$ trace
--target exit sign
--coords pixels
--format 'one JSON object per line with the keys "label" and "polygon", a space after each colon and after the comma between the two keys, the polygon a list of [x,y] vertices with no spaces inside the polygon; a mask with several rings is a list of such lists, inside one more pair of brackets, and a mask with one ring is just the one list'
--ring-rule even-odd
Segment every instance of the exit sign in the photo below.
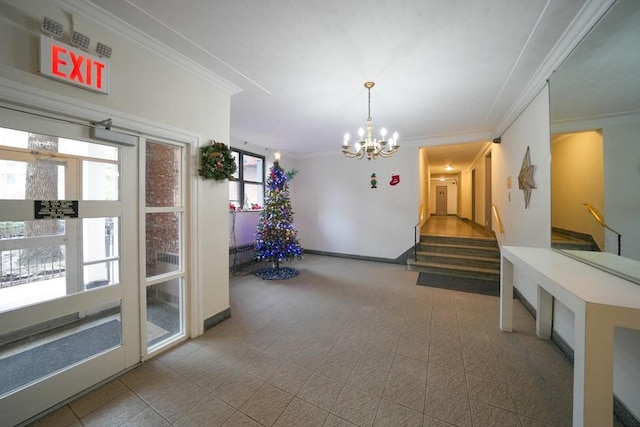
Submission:
{"label": "exit sign", "polygon": [[49,37],[41,35],[40,40],[40,73],[44,76],[99,93],[108,94],[109,90],[110,63],[97,56],[95,56]]}

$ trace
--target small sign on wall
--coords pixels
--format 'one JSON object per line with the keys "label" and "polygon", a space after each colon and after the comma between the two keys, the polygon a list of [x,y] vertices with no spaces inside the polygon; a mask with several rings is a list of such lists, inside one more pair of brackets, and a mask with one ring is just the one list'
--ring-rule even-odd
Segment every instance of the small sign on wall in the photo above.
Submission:
{"label": "small sign on wall", "polygon": [[78,218],[78,200],[34,200],[34,219],[55,219],[74,218]]}

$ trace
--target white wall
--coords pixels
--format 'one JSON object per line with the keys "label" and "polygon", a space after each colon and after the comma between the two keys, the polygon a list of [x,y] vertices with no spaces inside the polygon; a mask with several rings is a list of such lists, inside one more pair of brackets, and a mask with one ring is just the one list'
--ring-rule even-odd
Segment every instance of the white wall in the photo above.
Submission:
{"label": "white wall", "polygon": [[[419,154],[418,149],[404,145],[394,157],[369,161],[344,158],[337,148],[335,154],[296,159],[293,166],[300,171],[292,183],[292,201],[301,245],[306,249],[343,254],[394,259],[413,246],[413,228],[418,221],[418,174]],[[390,187],[391,174],[400,172],[400,183]],[[377,173],[377,189],[372,189],[370,183],[372,173]]]}
{"label": "white wall", "polygon": [[111,92],[107,95],[97,94],[42,77],[38,73],[38,42],[42,17],[47,16],[63,24],[65,29],[64,40],[68,41],[71,24],[71,15],[46,0],[7,0],[0,9],[0,24],[2,31],[0,42],[0,99],[14,93],[5,88],[24,88],[24,98],[52,99],[80,112],[77,118],[89,121],[97,121],[113,117],[114,128],[126,125],[160,136],[168,136],[193,144],[189,174],[189,184],[192,191],[191,207],[196,211],[190,232],[197,249],[189,274],[194,290],[199,290],[197,316],[192,320],[200,330],[203,320],[229,308],[228,277],[228,248],[227,209],[228,191],[226,182],[204,181],[197,177],[197,150],[195,145],[208,143],[212,139],[225,142],[229,140],[230,126],[230,94],[210,81],[195,75],[174,63],[103,27],[74,16],[73,23],[76,30],[90,37],[94,46],[97,39],[113,48],[111,63]]}

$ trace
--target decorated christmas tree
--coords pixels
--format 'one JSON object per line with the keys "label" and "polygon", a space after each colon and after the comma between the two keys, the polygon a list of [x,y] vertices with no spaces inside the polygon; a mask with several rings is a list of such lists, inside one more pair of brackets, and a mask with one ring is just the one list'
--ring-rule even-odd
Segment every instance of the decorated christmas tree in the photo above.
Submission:
{"label": "decorated christmas tree", "polygon": [[293,223],[293,211],[291,205],[288,181],[290,177],[282,168],[276,159],[271,169],[266,184],[265,204],[258,221],[255,239],[255,259],[272,263],[272,267],[259,269],[256,274],[266,280],[285,279],[297,276],[300,272],[293,268],[279,266],[281,262],[302,258],[302,252]]}

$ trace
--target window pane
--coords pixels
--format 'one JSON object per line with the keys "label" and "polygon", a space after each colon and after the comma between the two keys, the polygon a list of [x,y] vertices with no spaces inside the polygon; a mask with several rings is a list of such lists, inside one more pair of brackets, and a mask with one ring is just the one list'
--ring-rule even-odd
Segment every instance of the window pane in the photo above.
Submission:
{"label": "window pane", "polygon": [[117,260],[104,261],[106,262],[87,265],[84,266],[84,285],[85,291],[99,287],[115,284],[119,282],[119,261]]}
{"label": "window pane", "polygon": [[236,166],[236,170],[232,175],[232,177],[236,179],[239,179],[240,162],[239,159],[239,152],[235,151],[232,151],[232,155],[235,161],[237,168]]}
{"label": "window pane", "polygon": [[243,180],[246,181],[263,182],[263,159],[245,154],[243,154]]}
{"label": "window pane", "polygon": [[182,333],[182,325],[180,307],[182,307],[181,301],[183,297],[182,286],[182,279],[178,278],[147,287],[147,346],[151,347],[175,336]]}
{"label": "window pane", "polygon": [[99,261],[104,259],[118,256],[118,246],[119,242],[117,241],[118,217],[112,218],[91,218],[83,219],[83,256],[84,262]]}
{"label": "window pane", "polygon": [[180,262],[180,225],[181,213],[148,213],[146,216],[146,277],[150,277],[181,269]]}
{"label": "window pane", "polygon": [[251,209],[252,205],[256,204],[263,208],[263,204],[264,206],[263,199],[264,201],[263,193],[264,189],[263,185],[259,184],[245,183],[244,185],[245,199],[247,203],[246,208]]}
{"label": "window pane", "polygon": [[242,207],[240,201],[240,183],[237,181],[229,181],[229,202],[232,203],[239,209]]}
{"label": "window pane", "polygon": [[0,128],[0,145],[19,148],[33,148],[34,143],[38,145],[38,151],[47,151],[80,156],[97,158],[109,160],[118,160],[118,155],[119,151],[118,147],[76,140],[62,138],[5,128]]}
{"label": "window pane", "polygon": [[88,161],[83,161],[83,200],[118,200],[119,196],[118,191],[119,190],[118,179],[119,173],[117,164],[107,163],[103,163]]}
{"label": "window pane", "polygon": [[181,206],[181,154],[182,148],[171,145],[152,142],[147,141],[146,146],[146,206],[151,207],[160,207]]}
{"label": "window pane", "polygon": [[58,162],[45,160],[40,160],[32,162],[28,162],[5,160],[0,159],[0,180],[3,184],[0,187],[0,199],[35,200],[63,200],[65,196],[64,187],[65,165]]}

